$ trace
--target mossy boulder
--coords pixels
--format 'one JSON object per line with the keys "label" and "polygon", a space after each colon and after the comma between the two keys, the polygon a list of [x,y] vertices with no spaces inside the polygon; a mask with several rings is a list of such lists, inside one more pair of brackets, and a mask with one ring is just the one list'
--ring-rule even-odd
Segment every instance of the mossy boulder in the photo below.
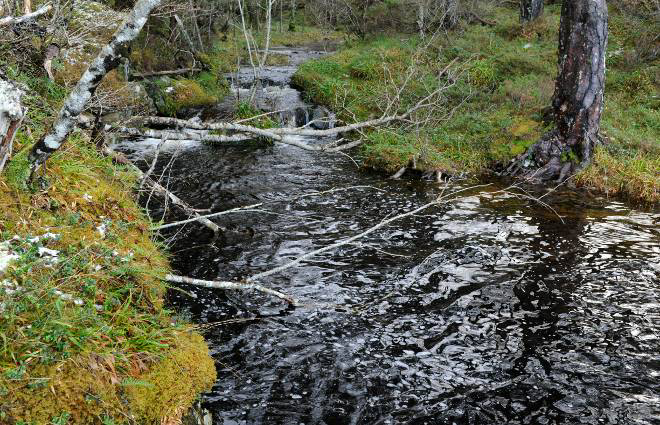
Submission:
{"label": "mossy boulder", "polygon": [[223,97],[228,93],[228,89],[227,85],[206,71],[198,75],[196,79],[183,79],[161,78],[151,81],[146,84],[147,91],[153,101],[156,108],[161,115],[181,117],[187,117],[198,111],[206,109],[216,104]]}

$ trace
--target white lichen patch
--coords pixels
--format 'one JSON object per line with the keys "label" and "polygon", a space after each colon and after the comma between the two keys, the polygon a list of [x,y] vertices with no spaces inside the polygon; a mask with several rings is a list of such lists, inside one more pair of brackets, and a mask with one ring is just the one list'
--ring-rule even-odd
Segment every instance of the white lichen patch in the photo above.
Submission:
{"label": "white lichen patch", "polygon": [[[21,250],[17,248],[26,243],[34,245],[40,245],[49,240],[58,240],[60,235],[51,232],[40,235],[26,238],[15,235],[10,239],[0,242],[0,277],[5,272],[12,262],[20,258]],[[46,264],[51,265],[56,264],[59,260],[59,251],[41,246],[37,246],[37,255],[42,258]]]}
{"label": "white lichen patch", "polygon": [[100,235],[101,239],[105,239],[107,232],[108,227],[112,222],[112,220],[106,219],[102,216],[99,218],[103,219],[101,223],[96,227],[96,229]]}
{"label": "white lichen patch", "polygon": [[24,92],[18,88],[14,84],[0,79],[0,99],[3,99],[0,103],[0,116],[4,115],[8,117],[13,121],[18,120],[23,117],[24,111],[21,102],[21,98]]}
{"label": "white lichen patch", "polygon": [[13,253],[10,248],[10,241],[0,242],[0,274],[1,276],[8,267],[12,261],[17,259],[20,257]]}

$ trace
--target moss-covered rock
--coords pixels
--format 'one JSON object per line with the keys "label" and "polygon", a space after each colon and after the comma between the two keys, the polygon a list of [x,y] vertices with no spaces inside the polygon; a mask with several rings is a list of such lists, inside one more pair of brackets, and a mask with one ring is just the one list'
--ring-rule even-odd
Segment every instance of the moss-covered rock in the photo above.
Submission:
{"label": "moss-covered rock", "polygon": [[156,108],[161,115],[182,117],[187,116],[194,112],[214,105],[229,92],[226,81],[220,79],[207,72],[203,72],[194,79],[182,79],[160,78],[146,84],[147,91],[152,99]]}

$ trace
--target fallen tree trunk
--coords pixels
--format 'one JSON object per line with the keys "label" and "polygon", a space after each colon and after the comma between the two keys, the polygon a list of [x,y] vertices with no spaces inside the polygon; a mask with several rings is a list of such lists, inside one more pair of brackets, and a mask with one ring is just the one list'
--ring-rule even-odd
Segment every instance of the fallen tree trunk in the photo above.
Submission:
{"label": "fallen tree trunk", "polygon": [[198,68],[182,68],[182,69],[159,71],[144,73],[135,73],[131,74],[131,78],[147,78],[156,76],[177,75],[187,74],[188,73],[202,71]]}
{"label": "fallen tree trunk", "polygon": [[294,306],[300,306],[301,304],[294,298],[281,292],[253,283],[249,283],[221,281],[213,281],[197,279],[193,278],[170,274],[165,277],[166,282],[188,284],[196,286],[216,289],[235,290],[255,290],[281,299]]}
{"label": "fallen tree trunk", "polygon": [[22,16],[16,17],[8,16],[0,19],[0,27],[11,25],[19,24],[36,18],[48,12],[52,9],[52,5],[49,3],[47,3],[34,12],[25,14]]}
{"label": "fallen tree trunk", "polygon": [[[312,129],[306,127],[292,128],[271,128],[265,129],[243,124],[219,122],[211,123],[202,123],[167,117],[146,117],[141,119],[144,124],[174,127],[179,130],[144,130],[128,127],[120,127],[115,130],[126,134],[136,136],[158,138],[166,140],[192,140],[218,142],[244,141],[255,137],[263,137],[281,143],[299,147],[306,150],[324,152],[335,152],[349,149],[359,145],[362,141],[356,141],[338,146],[334,143],[323,145],[309,145],[295,136],[326,137],[359,130],[366,128],[380,126],[397,121],[406,121],[415,112],[430,105],[431,100],[448,86],[442,86],[423,98],[403,113],[385,116],[374,119],[322,130]],[[233,131],[238,133],[231,135],[224,135],[206,134],[186,130],[227,131]]]}
{"label": "fallen tree trunk", "polygon": [[127,135],[140,137],[160,139],[168,141],[183,140],[189,140],[220,143],[227,142],[236,142],[252,140],[258,137],[264,137],[275,141],[279,143],[295,146],[306,150],[320,152],[336,152],[349,149],[359,145],[361,141],[355,141],[338,146],[333,143],[322,145],[311,145],[291,135],[280,135],[259,129],[252,134],[248,133],[239,133],[231,135],[222,135],[206,134],[198,132],[185,131],[191,129],[173,130],[155,130],[151,129],[143,130],[127,127],[120,127],[115,130]]}
{"label": "fallen tree trunk", "polygon": [[21,103],[22,91],[13,84],[4,80],[0,80],[0,173],[3,170],[12,153],[13,143],[14,137],[21,124],[26,112]]}
{"label": "fallen tree trunk", "polygon": [[89,66],[65,101],[53,126],[34,146],[29,156],[31,173],[30,179],[39,167],[49,158],[51,154],[59,149],[77,123],[77,118],[83,110],[105,75],[117,66],[121,57],[127,53],[130,42],[137,37],[145,23],[151,11],[160,4],[160,0],[138,0],[130,14],[115,33],[109,43],[103,47],[98,55]]}

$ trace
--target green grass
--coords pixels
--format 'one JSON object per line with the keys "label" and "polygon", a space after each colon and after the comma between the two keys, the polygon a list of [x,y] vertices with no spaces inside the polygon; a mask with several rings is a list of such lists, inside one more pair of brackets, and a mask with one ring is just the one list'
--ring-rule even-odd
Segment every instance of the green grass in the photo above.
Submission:
{"label": "green grass", "polygon": [[[405,110],[424,91],[423,86],[434,87],[439,72],[453,59],[462,71],[452,87],[444,92],[443,107],[435,112],[438,117],[453,109],[450,119],[431,122],[414,133],[393,128],[375,130],[368,134],[368,142],[363,147],[367,165],[392,172],[415,158],[419,168],[438,169],[452,173],[462,172],[483,173],[503,165],[524,151],[549,129],[543,122],[544,109],[550,105],[556,73],[557,35],[559,19],[559,5],[547,6],[543,19],[524,27],[519,24],[517,10],[498,7],[485,8],[481,13],[498,24],[494,27],[475,25],[465,26],[437,40],[425,50],[416,49],[421,43],[417,37],[408,35],[381,36],[360,42],[347,43],[336,55],[302,64],[293,81],[304,90],[309,100],[332,107],[344,121],[363,120],[381,115],[388,81],[401,82],[412,61],[420,68],[398,110]],[[606,107],[602,119],[602,132],[608,142],[597,149],[593,165],[577,177],[577,182],[604,192],[626,196],[634,200],[653,203],[660,201],[660,162],[659,63],[634,62],[640,40],[648,37],[651,25],[626,16],[611,8],[611,22],[606,89]]]}

